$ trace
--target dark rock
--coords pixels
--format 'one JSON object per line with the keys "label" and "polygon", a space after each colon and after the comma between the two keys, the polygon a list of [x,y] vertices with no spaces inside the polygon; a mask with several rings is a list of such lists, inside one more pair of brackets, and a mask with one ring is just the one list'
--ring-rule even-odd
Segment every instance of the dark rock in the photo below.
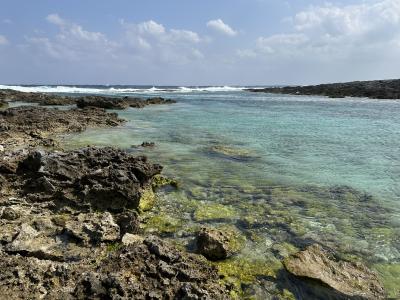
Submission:
{"label": "dark rock", "polygon": [[[56,206],[61,207],[69,206],[74,208],[79,207],[83,209],[88,206],[101,211],[121,212],[125,209],[137,209],[140,201],[142,192],[146,187],[151,185],[152,178],[163,170],[160,165],[150,163],[143,157],[135,157],[123,151],[112,148],[100,148],[90,147],[84,149],[63,153],[32,152],[19,162],[18,169],[20,176],[15,179],[24,182],[24,191],[33,199],[50,198]],[[119,218],[124,225],[124,233],[137,231],[136,217],[133,213],[127,213]]]}
{"label": "dark rock", "polygon": [[155,143],[153,142],[143,142],[141,145],[141,147],[154,147],[155,145]]}
{"label": "dark rock", "polygon": [[175,101],[158,97],[159,98],[152,98],[146,99],[126,97],[122,98],[97,96],[87,96],[78,98],[76,101],[78,108],[92,107],[95,107],[107,109],[125,109],[129,107],[138,108],[142,108],[146,106],[151,105],[170,104],[175,103]]}
{"label": "dark rock", "polygon": [[248,91],[255,92],[260,92],[280,94],[305,95],[316,95],[327,96],[331,98],[358,97],[362,97],[380,99],[400,99],[400,79],[394,80],[359,81],[343,83],[337,83],[316,85],[304,86],[294,86],[276,87],[256,89],[248,89]]}
{"label": "dark rock", "polygon": [[121,236],[127,233],[137,233],[139,232],[140,224],[138,214],[136,211],[126,211],[122,213],[121,213],[116,216],[116,221],[120,228],[121,232]]}

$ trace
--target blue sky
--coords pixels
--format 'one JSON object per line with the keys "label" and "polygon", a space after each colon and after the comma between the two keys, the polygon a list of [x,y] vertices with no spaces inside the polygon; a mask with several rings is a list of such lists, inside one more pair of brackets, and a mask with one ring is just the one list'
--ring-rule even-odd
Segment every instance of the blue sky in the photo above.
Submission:
{"label": "blue sky", "polygon": [[339,1],[225,0],[148,0],[144,1],[126,0],[105,1],[99,0],[53,0],[41,1],[1,0],[0,21],[0,84],[131,84],[168,85],[244,85],[299,84],[340,81],[391,78],[400,78],[400,0]]}

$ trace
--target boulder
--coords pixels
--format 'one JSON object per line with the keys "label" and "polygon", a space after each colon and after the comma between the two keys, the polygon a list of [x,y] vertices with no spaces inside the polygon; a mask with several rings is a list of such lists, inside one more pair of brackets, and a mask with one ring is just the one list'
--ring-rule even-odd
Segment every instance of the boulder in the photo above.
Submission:
{"label": "boulder", "polygon": [[204,227],[200,231],[197,236],[196,242],[197,246],[197,251],[201,254],[207,258],[211,260],[220,260],[225,259],[240,251],[244,244],[244,240],[236,230],[229,229],[221,230],[212,228],[208,228]]}
{"label": "boulder", "polygon": [[312,280],[335,291],[338,295],[342,295],[338,299],[385,299],[385,292],[375,273],[370,270],[363,264],[344,261],[337,259],[334,254],[324,249],[319,245],[315,244],[310,246],[306,249],[286,258],[283,262],[285,269],[291,274],[301,279]]}

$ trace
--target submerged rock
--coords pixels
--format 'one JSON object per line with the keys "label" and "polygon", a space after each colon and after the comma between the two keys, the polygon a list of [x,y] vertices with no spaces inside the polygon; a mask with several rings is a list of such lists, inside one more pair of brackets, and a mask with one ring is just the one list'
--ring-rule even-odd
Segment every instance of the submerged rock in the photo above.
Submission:
{"label": "submerged rock", "polygon": [[305,250],[297,253],[284,260],[283,264],[287,271],[293,275],[301,279],[306,279],[313,280],[332,289],[345,299],[351,298],[360,299],[385,299],[385,292],[376,274],[360,263],[347,262],[336,259],[333,254],[328,252],[318,245],[312,245]]}

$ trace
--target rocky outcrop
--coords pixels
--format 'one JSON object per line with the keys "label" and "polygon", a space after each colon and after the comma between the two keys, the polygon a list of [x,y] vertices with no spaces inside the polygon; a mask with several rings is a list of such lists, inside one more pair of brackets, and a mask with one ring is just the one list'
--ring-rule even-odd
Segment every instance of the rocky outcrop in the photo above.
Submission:
{"label": "rocky outcrop", "polygon": [[73,299],[227,299],[228,292],[225,286],[220,285],[217,270],[206,263],[200,256],[188,254],[153,236],[140,236],[138,211],[143,192],[152,188],[153,178],[162,171],[162,166],[148,162],[145,157],[136,157],[118,149],[90,147],[68,152],[48,152],[35,150],[28,153],[22,150],[4,153],[0,161],[7,161],[9,167],[0,169],[0,273],[0,294],[7,294],[10,299]]}
{"label": "rocky outcrop", "polygon": [[35,257],[22,253],[14,255],[0,250],[0,293],[10,299],[153,299],[228,299],[227,292],[218,282],[219,278],[216,270],[203,262],[199,257],[181,252],[172,246],[155,237],[150,236],[142,240],[138,240],[126,246],[104,248],[100,247],[93,248],[78,260],[65,262],[53,260],[49,257]]}
{"label": "rocky outcrop", "polygon": [[119,98],[115,98],[99,96],[87,96],[83,97],[77,98],[77,105],[79,108],[92,107],[96,107],[108,109],[125,109],[129,107],[142,108],[149,105],[170,104],[175,103],[175,100],[165,99],[160,97],[144,99],[138,98],[129,97]]}
{"label": "rocky outcrop", "polygon": [[261,92],[279,94],[308,95],[318,95],[327,96],[332,98],[355,97],[362,97],[380,99],[400,99],[400,79],[395,80],[360,81],[344,83],[337,83],[316,85],[304,86],[292,86],[249,89],[247,91],[256,92]]}
{"label": "rocky outcrop", "polygon": [[103,109],[97,108],[62,110],[46,108],[25,106],[23,107],[10,108],[0,112],[0,142],[6,150],[21,146],[25,147],[30,146],[57,146],[56,135],[71,132],[80,132],[91,127],[113,127],[121,125],[125,122],[123,119],[118,118],[117,114],[107,112]]}
{"label": "rocky outcrop", "polygon": [[33,201],[52,201],[55,207],[63,208],[67,206],[84,210],[90,209],[94,210],[120,212],[126,209],[137,209],[142,194],[151,184],[151,180],[153,176],[160,173],[163,168],[159,165],[149,163],[145,157],[135,157],[124,152],[113,148],[99,148],[91,147],[63,153],[57,152],[51,153],[39,151],[32,152],[25,156],[22,152],[16,161],[9,160],[9,164],[15,167],[3,175],[13,176],[9,180],[15,185],[22,186],[21,194]]}
{"label": "rocky outcrop", "polygon": [[[289,273],[303,280],[311,280],[319,284],[332,290],[336,293],[335,299],[385,299],[385,294],[384,290],[378,279],[377,275],[362,264],[344,261],[337,259],[334,254],[324,249],[318,245],[312,245],[305,250],[297,253],[284,260],[284,266]],[[319,296],[322,297],[322,291]]]}
{"label": "rocky outcrop", "polygon": [[4,89],[0,91],[0,100],[7,101],[15,101],[31,103],[38,103],[41,105],[71,105],[75,104],[75,100],[70,97],[44,93],[27,92],[23,92],[17,91],[10,89]]}
{"label": "rocky outcrop", "polygon": [[9,101],[15,101],[31,103],[37,103],[43,106],[76,105],[80,108],[90,107],[94,107],[108,109],[125,109],[129,107],[142,108],[149,105],[170,104],[175,103],[176,101],[159,97],[149,98],[147,99],[131,97],[110,97],[98,95],[92,95],[76,97],[58,95],[47,93],[23,92],[8,89],[0,90],[0,108],[2,107],[2,103],[5,104]]}

